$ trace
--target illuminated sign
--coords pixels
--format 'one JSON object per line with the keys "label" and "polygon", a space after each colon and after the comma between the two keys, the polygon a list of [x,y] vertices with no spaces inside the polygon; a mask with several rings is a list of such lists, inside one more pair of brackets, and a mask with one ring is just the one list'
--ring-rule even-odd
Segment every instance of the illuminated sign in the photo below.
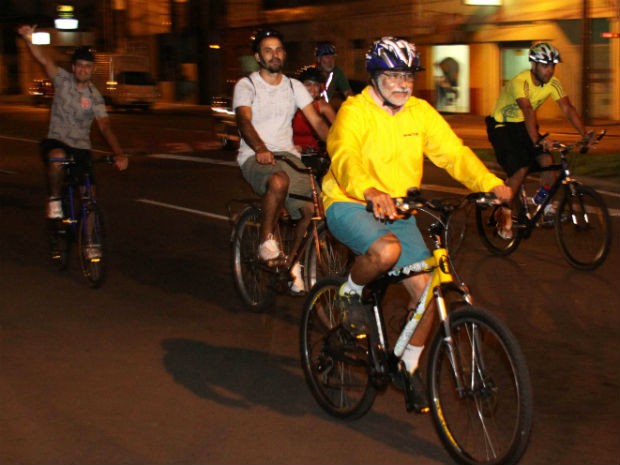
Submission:
{"label": "illuminated sign", "polygon": [[502,4],[502,0],[464,0],[464,4],[466,5],[483,6],[501,6]]}
{"label": "illuminated sign", "polygon": [[46,45],[50,44],[50,34],[47,32],[34,32],[32,35],[32,43],[36,45]]}
{"label": "illuminated sign", "polygon": [[78,29],[78,20],[74,16],[74,7],[71,5],[57,5],[57,12],[58,18],[55,19],[55,27],[58,29]]}
{"label": "illuminated sign", "polygon": [[601,34],[601,38],[618,38],[620,37],[620,33],[616,32],[602,32]]}

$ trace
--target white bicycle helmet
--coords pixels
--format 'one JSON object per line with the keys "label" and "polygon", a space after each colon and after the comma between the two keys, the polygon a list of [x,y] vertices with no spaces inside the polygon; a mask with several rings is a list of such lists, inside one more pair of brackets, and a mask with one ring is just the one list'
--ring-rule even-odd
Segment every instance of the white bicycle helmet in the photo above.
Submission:
{"label": "white bicycle helmet", "polygon": [[545,64],[556,64],[561,62],[560,52],[557,48],[550,44],[545,42],[541,42],[534,45],[530,48],[529,53],[529,62],[535,62]]}
{"label": "white bicycle helmet", "polygon": [[398,38],[386,36],[374,42],[370,48],[366,55],[366,69],[371,73],[393,70],[400,71],[421,71],[425,69],[420,64],[420,59],[414,44]]}

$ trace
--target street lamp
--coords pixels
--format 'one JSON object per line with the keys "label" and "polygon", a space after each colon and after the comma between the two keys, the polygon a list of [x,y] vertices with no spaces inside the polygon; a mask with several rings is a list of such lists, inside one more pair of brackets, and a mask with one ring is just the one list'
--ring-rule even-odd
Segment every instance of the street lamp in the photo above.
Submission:
{"label": "street lamp", "polygon": [[57,10],[58,18],[55,19],[55,27],[58,29],[69,30],[73,30],[78,28],[78,20],[74,16],[74,7],[71,5],[63,5],[57,5]]}
{"label": "street lamp", "polygon": [[32,35],[32,43],[36,45],[48,45],[51,43],[50,36],[49,32],[34,32]]}

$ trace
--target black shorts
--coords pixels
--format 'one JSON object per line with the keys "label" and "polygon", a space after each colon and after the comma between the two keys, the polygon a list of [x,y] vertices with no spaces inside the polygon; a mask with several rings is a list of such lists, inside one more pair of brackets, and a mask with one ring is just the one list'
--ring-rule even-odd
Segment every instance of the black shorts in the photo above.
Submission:
{"label": "black shorts", "polygon": [[90,175],[91,181],[94,185],[94,174],[92,156],[90,150],[86,149],[73,148],[58,140],[49,138],[44,140],[40,143],[41,155],[46,167],[49,163],[49,153],[55,149],[62,149],[68,158],[73,158],[77,164],[71,167],[69,171],[72,176],[75,176],[76,179],[81,180],[84,174],[88,173]]}
{"label": "black shorts", "polygon": [[508,176],[512,176],[518,169],[525,167],[535,171],[539,166],[537,159],[541,153],[540,149],[535,147],[528,133],[524,122],[520,123],[497,123],[492,117],[488,116],[485,120],[487,128],[487,135],[493,147],[498,162],[506,172]]}

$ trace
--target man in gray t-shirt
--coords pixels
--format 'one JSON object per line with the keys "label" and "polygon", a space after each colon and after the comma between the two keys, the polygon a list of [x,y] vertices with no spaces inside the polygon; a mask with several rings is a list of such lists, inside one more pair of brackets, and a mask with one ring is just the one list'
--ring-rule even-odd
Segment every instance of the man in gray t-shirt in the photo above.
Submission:
{"label": "man in gray t-shirt", "polygon": [[[297,80],[286,77],[282,71],[286,54],[281,33],[272,29],[265,29],[256,33],[253,39],[253,52],[260,69],[249,76],[239,80],[234,89],[233,103],[237,124],[242,138],[238,155],[238,160],[244,177],[262,198],[262,209],[263,215],[260,233],[261,244],[258,252],[261,259],[269,263],[284,260],[280,247],[272,235],[281,210],[285,205],[293,218],[300,218],[297,224],[294,241],[288,259],[293,259],[313,215],[313,206],[311,202],[294,201],[288,197],[288,192],[310,196],[310,184],[306,175],[299,173],[282,161],[274,159],[274,154],[283,155],[302,166],[301,158],[293,143],[292,119],[298,107],[324,142],[329,129],[312,104],[313,99],[303,85]],[[296,262],[291,269],[294,278],[291,289],[296,294],[304,291],[300,265]]]}
{"label": "man in gray t-shirt", "polygon": [[35,27],[23,24],[17,31],[25,41],[32,55],[42,66],[54,85],[55,93],[51,111],[50,123],[47,137],[41,144],[44,159],[48,172],[49,199],[47,217],[53,220],[64,217],[60,200],[64,174],[63,166],[58,162],[49,160],[60,160],[72,155],[81,170],[92,171],[90,130],[93,120],[97,121],[99,129],[112,150],[114,163],[117,169],[124,170],[128,167],[128,159],[124,154],[112,129],[102,96],[91,82],[91,78],[94,68],[94,54],[86,47],[80,47],[75,50],[72,59],[72,73],[58,67],[54,61],[45,53],[41,47],[32,43],[32,37]]}

